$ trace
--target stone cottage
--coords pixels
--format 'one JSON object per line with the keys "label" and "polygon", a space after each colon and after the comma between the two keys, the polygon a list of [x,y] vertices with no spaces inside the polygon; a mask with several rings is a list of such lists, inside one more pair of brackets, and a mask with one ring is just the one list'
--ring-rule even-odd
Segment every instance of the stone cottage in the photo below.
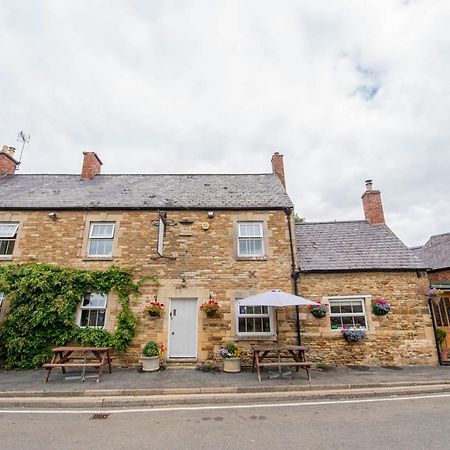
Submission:
{"label": "stone cottage", "polygon": [[[130,305],[138,321],[137,333],[127,352],[127,362],[136,362],[146,342],[155,340],[167,347],[166,357],[170,360],[196,362],[213,359],[220,346],[227,342],[237,341],[244,347],[259,339],[275,339],[274,313],[267,308],[238,307],[237,300],[251,294],[276,288],[292,292],[291,256],[294,243],[293,206],[284,187],[283,156],[275,152],[272,159],[272,173],[225,175],[101,175],[102,162],[95,152],[85,152],[81,173],[77,175],[31,175],[14,173],[17,165],[12,148],[4,147],[0,154],[0,264],[38,262],[83,269],[103,270],[113,266],[132,270],[137,280],[149,275],[157,275],[159,286],[149,282],[142,286],[142,296]],[[81,300],[76,320],[81,327],[92,326],[114,331],[120,306],[115,292],[93,292]],[[165,314],[161,317],[151,317],[142,310],[151,299],[165,304]],[[209,318],[199,307],[211,299],[217,301],[221,309],[215,317]],[[5,298],[2,313],[3,317],[7,314],[8,306]]]}
{"label": "stone cottage", "polygon": [[[296,225],[299,265],[299,283],[301,295],[328,305],[328,314],[319,320],[310,314],[304,314],[303,341],[308,347],[310,358],[315,361],[330,364],[393,365],[434,364],[438,361],[426,294],[428,286],[426,267],[395,235],[385,223],[380,191],[372,189],[372,182],[368,179],[362,199],[366,220],[337,222],[303,223]],[[359,343],[345,343],[340,330],[344,327],[358,327],[367,329],[366,337]],[[387,315],[379,316],[372,312],[372,301],[380,298],[385,299],[391,306],[391,310]]]}

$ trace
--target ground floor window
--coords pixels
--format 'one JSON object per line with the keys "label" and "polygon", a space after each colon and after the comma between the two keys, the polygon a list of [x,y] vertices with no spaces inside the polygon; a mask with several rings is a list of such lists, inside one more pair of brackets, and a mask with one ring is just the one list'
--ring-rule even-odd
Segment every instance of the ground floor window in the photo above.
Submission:
{"label": "ground floor window", "polygon": [[2,305],[5,298],[4,294],[1,292],[0,293],[0,310],[2,307]]}
{"label": "ground floor window", "polygon": [[101,293],[87,293],[84,297],[80,309],[79,322],[79,326],[84,327],[92,327],[103,328],[105,324],[106,311],[107,305],[107,294]]}
{"label": "ground floor window", "polygon": [[330,310],[330,319],[331,329],[338,330],[345,327],[352,328],[367,328],[367,322],[365,308],[365,298],[329,298]]}
{"label": "ground floor window", "polygon": [[245,336],[252,335],[273,335],[273,315],[270,307],[264,306],[245,306],[239,305],[239,301],[238,299],[237,312],[237,334]]}

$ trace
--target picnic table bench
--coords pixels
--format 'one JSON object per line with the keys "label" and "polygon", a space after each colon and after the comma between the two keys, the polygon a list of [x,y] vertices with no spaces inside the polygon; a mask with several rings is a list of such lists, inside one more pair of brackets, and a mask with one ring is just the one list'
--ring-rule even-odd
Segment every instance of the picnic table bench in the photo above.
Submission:
{"label": "picnic table bench", "polygon": [[[269,374],[269,378],[282,377],[293,374],[290,372],[282,372],[282,367],[295,367],[297,372],[301,368],[305,370],[307,374],[308,380],[311,380],[310,373],[311,363],[306,360],[305,353],[306,347],[294,345],[255,345],[253,348],[253,354],[252,371],[253,373],[256,367],[258,379],[261,383],[261,376],[260,369],[266,367],[278,367],[278,372]],[[280,361],[283,360],[289,359],[289,361]]]}
{"label": "picnic table bench", "polygon": [[110,353],[111,347],[89,347],[63,346],[52,349],[53,354],[51,362],[41,366],[47,370],[45,382],[48,382],[52,369],[57,368],[61,368],[63,374],[66,374],[66,368],[81,368],[82,370],[80,378],[84,383],[86,376],[86,368],[95,368],[97,372],[97,382],[101,381],[104,367],[109,367],[109,373],[111,373],[111,360]]}

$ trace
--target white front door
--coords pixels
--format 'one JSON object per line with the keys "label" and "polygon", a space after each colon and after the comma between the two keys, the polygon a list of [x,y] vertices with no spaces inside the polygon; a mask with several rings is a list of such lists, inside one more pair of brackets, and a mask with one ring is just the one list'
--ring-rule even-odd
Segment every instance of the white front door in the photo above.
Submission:
{"label": "white front door", "polygon": [[197,320],[198,316],[197,299],[171,299],[170,314],[169,341],[168,358],[197,358]]}

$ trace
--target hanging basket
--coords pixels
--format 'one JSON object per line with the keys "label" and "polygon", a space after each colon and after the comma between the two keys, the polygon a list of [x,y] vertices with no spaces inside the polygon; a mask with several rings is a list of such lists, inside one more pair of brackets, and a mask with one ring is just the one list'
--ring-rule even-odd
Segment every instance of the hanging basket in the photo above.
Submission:
{"label": "hanging basket", "polygon": [[327,309],[326,305],[311,305],[309,308],[311,313],[314,317],[319,319],[325,317],[327,313]]}
{"label": "hanging basket", "polygon": [[347,328],[349,329],[344,329],[341,331],[344,339],[348,342],[359,342],[363,340],[365,338],[366,334],[366,330],[362,329],[353,329]]}
{"label": "hanging basket", "polygon": [[381,299],[376,299],[372,301],[372,312],[376,315],[381,316],[385,315],[389,313],[391,309],[391,305],[384,299],[380,298]]}

